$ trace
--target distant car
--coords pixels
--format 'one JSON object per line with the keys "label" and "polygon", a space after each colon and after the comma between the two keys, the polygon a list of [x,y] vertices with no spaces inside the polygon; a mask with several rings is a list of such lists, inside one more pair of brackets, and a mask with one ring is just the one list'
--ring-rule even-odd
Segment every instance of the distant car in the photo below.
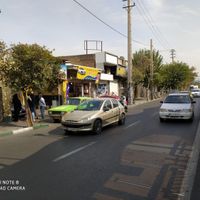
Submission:
{"label": "distant car", "polygon": [[115,123],[119,123],[117,124],[121,125],[125,124],[125,120],[126,116],[124,108],[116,99],[110,98],[100,98],[96,99],[92,99],[84,102],[79,105],[73,112],[63,115],[62,120],[61,122],[64,127],[66,130],[66,132],[70,131],[74,132],[78,132],[91,131],[97,134],[99,134],[102,132],[102,128],[106,126]]}
{"label": "distant car", "polygon": [[113,98],[117,100],[124,106],[125,110],[125,112],[128,112],[128,109],[126,97],[124,96],[118,97],[120,96],[114,95],[103,95],[98,98]]}
{"label": "distant car", "polygon": [[70,97],[67,99],[67,103],[64,105],[59,106],[50,108],[48,111],[49,116],[53,119],[54,122],[58,121],[62,121],[61,120],[62,117],[65,113],[70,112],[77,108],[78,105],[84,101],[90,99],[89,97]]}
{"label": "distant car", "polygon": [[169,94],[165,99],[164,101],[161,101],[162,104],[160,108],[159,113],[160,121],[162,122],[166,119],[183,119],[193,121],[194,115],[194,108],[193,104],[196,102],[189,96],[191,95],[184,93],[172,93],[174,94]]}
{"label": "distant car", "polygon": [[189,94],[192,99],[193,97],[193,96],[191,92],[192,91],[180,91],[179,93]]}
{"label": "distant car", "polygon": [[200,97],[200,89],[191,89],[191,93],[193,97]]}

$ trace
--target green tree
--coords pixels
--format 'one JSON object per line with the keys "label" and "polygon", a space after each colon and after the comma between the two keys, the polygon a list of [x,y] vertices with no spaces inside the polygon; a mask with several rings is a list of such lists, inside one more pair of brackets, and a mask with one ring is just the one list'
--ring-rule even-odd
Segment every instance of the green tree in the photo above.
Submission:
{"label": "green tree", "polygon": [[[149,91],[150,85],[151,68],[150,51],[150,50],[143,49],[138,51],[132,56],[134,57],[133,62],[133,69],[137,69],[135,70],[133,70],[133,81],[135,85],[136,88],[137,86],[137,85],[142,83],[144,87],[148,89]],[[162,67],[163,58],[159,53],[158,51],[153,50],[153,70],[154,74],[153,78],[154,82],[153,83],[154,86],[160,82],[159,76],[159,72]],[[140,76],[138,78],[138,71],[140,72]]]}
{"label": "green tree", "polygon": [[52,52],[47,49],[44,46],[42,47],[37,44],[20,44],[22,43],[16,45],[12,45],[8,55],[3,57],[9,58],[9,63],[3,64],[0,65],[0,70],[6,84],[16,91],[23,91],[25,97],[26,97],[26,93],[29,88],[35,91],[42,91],[54,87],[57,83],[59,73],[60,69],[59,60],[52,55]]}
{"label": "green tree", "polygon": [[166,89],[170,90],[173,89],[185,89],[190,85],[197,75],[195,72],[195,68],[194,67],[190,68],[188,64],[180,62],[175,62],[177,63],[173,63],[164,65],[160,73],[162,78],[162,86]]}
{"label": "green tree", "polygon": [[58,61],[46,47],[42,47],[36,44],[20,44],[16,45],[13,45],[11,49],[11,55],[12,61],[7,71],[5,68],[3,70],[6,76],[6,82],[13,88],[17,90],[21,90],[23,91],[29,88],[39,91],[46,89],[56,81],[55,76],[57,76],[59,72],[59,66]]}
{"label": "green tree", "polygon": [[8,74],[10,68],[11,60],[10,56],[9,55],[9,50],[5,43],[2,41],[0,41],[0,80],[4,82],[5,84],[6,80],[6,74]]}

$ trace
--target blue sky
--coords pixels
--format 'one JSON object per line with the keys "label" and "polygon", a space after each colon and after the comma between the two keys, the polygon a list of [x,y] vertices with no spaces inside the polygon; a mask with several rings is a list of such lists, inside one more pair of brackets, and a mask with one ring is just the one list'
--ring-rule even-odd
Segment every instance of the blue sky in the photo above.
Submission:
{"label": "blue sky", "polygon": [[[110,52],[117,55],[127,57],[127,39],[121,35],[115,32],[93,17],[76,3],[72,0],[0,0],[0,7],[1,11],[0,18],[0,40],[3,40],[8,45],[14,43],[37,43],[41,45],[45,45],[49,50],[54,50],[54,56],[63,55],[84,54],[84,40],[99,40],[103,41],[103,50]],[[176,49],[176,60],[185,62],[194,67],[200,72],[200,50],[199,46],[200,42],[200,1],[196,0],[141,0],[135,0],[136,5],[132,10],[132,39],[140,42],[143,44],[133,43],[133,52],[142,48],[149,49],[149,41],[152,37],[153,41],[154,49],[159,50],[161,54],[164,58],[164,62],[171,62],[169,50]],[[123,34],[127,35],[127,14],[126,10],[122,8],[126,3],[121,0],[77,0],[83,5],[89,9],[93,13],[102,20]],[[153,34],[149,26],[154,28]],[[89,51],[92,53],[95,51]]]}

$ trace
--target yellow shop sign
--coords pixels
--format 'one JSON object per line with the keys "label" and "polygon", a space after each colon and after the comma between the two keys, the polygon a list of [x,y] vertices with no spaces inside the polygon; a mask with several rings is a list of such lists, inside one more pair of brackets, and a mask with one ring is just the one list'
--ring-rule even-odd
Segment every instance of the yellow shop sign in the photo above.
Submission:
{"label": "yellow shop sign", "polygon": [[127,76],[127,72],[125,67],[118,66],[117,68],[116,75],[122,77],[126,77]]}
{"label": "yellow shop sign", "polygon": [[86,80],[92,80],[96,81],[100,72],[101,71],[95,68],[83,66],[77,66],[77,79]]}

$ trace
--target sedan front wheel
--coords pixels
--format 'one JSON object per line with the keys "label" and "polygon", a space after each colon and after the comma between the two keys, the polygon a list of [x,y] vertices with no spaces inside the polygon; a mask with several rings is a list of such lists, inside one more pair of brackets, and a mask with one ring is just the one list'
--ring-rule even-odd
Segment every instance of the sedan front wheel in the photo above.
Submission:
{"label": "sedan front wheel", "polygon": [[124,125],[125,123],[125,115],[126,114],[122,113],[118,122],[119,125]]}
{"label": "sedan front wheel", "polygon": [[95,121],[93,127],[93,132],[96,134],[101,134],[102,130],[102,124],[101,119],[100,121],[99,119]]}

